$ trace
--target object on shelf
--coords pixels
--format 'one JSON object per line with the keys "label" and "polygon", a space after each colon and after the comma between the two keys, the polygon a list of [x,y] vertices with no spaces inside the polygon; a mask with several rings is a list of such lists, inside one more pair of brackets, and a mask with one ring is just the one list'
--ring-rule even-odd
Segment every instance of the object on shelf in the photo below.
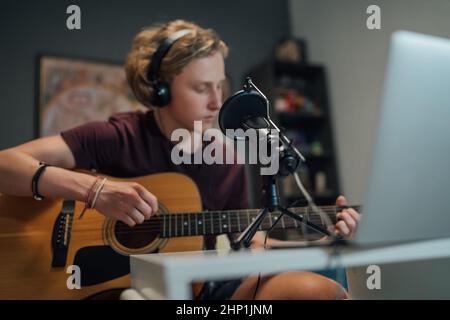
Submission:
{"label": "object on shelf", "polygon": [[279,112],[295,112],[310,115],[320,115],[321,111],[319,107],[315,104],[313,100],[307,96],[294,89],[280,89],[278,94],[275,99],[275,110]]}
{"label": "object on shelf", "polygon": [[310,151],[311,155],[315,156],[319,156],[323,155],[323,147],[320,141],[315,141],[310,144]]}
{"label": "object on shelf", "polygon": [[305,40],[298,38],[290,37],[280,41],[275,47],[274,54],[276,61],[284,62],[297,63],[306,63],[307,61],[306,44]]}
{"label": "object on shelf", "polygon": [[[311,185],[310,174],[308,169],[306,166],[302,165],[297,171],[300,179],[306,189],[309,190],[311,189]],[[295,181],[294,182],[295,184]]]}
{"label": "object on shelf", "polygon": [[321,171],[320,171],[316,173],[315,178],[315,193],[318,194],[322,194],[326,193],[327,189],[326,183],[327,185],[327,180],[325,172]]}
{"label": "object on shelf", "polygon": [[284,97],[279,96],[275,98],[275,110],[279,112],[287,112],[291,111],[288,109],[290,108],[288,104],[288,103]]}
{"label": "object on shelf", "polygon": [[283,192],[285,196],[291,196],[295,194],[295,188],[294,190],[295,184],[294,186],[295,182],[294,179],[292,175],[290,175],[283,178]]}

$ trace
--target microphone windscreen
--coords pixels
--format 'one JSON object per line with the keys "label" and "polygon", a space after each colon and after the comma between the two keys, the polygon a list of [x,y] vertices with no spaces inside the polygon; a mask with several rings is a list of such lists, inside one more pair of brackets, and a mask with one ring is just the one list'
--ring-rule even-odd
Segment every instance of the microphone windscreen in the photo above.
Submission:
{"label": "microphone windscreen", "polygon": [[257,92],[253,90],[250,91],[242,90],[236,93],[227,99],[222,106],[219,113],[219,125],[223,133],[226,135],[226,129],[231,129],[235,130],[240,128],[246,131],[246,126],[242,125],[248,120],[254,118],[267,118],[267,107],[266,100]]}

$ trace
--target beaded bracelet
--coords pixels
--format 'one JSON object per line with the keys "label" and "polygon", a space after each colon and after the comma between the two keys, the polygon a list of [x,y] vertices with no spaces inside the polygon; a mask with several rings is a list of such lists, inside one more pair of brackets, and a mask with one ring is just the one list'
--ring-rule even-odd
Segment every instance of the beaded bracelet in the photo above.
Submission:
{"label": "beaded bracelet", "polygon": [[93,200],[90,206],[90,208],[95,208],[95,205],[97,201],[99,195],[105,184],[107,180],[107,178],[104,178],[100,184],[100,185],[97,189],[95,193],[94,199]]}
{"label": "beaded bracelet", "polygon": [[91,201],[93,196],[95,195],[94,190],[94,189],[98,182],[101,178],[97,176],[96,179],[87,193],[85,199],[85,204],[84,208],[81,213],[79,217],[79,219],[81,219],[88,208],[90,208]]}

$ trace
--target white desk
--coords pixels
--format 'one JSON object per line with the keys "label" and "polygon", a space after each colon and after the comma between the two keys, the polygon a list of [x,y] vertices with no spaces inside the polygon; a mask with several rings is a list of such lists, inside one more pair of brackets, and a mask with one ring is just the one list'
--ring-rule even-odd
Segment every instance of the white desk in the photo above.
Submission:
{"label": "white desk", "polygon": [[[132,288],[148,299],[158,298],[179,299],[191,299],[191,285],[193,281],[213,280],[238,278],[260,272],[268,274],[292,270],[318,270],[337,267],[355,267],[375,264],[381,267],[381,277],[390,281],[384,281],[384,287],[390,288],[394,284],[399,284],[405,287],[395,289],[393,295],[388,292],[373,295],[374,298],[450,298],[450,242],[450,238],[368,249],[348,248],[341,248],[339,261],[331,256],[331,248],[317,247],[290,249],[239,251],[240,252],[215,251],[136,255],[131,257],[131,266]],[[426,265],[427,261],[433,261],[433,274],[429,274],[424,268],[431,267]],[[412,290],[411,280],[420,281],[421,285],[416,291]],[[388,274],[391,266],[397,266],[395,274]],[[359,298],[372,298],[358,291]],[[435,265],[442,274],[437,274]],[[361,278],[361,270],[357,276]],[[357,269],[350,269],[357,273]],[[418,267],[408,268],[415,265]],[[440,288],[435,288],[439,284]]]}

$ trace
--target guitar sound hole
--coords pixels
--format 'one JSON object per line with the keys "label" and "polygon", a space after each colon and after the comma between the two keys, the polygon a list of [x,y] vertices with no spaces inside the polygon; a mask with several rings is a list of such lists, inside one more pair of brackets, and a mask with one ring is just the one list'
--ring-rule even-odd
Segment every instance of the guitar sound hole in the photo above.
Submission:
{"label": "guitar sound hole", "polygon": [[114,233],[117,240],[120,244],[127,248],[133,249],[137,249],[142,248],[153,242],[159,235],[160,231],[160,227],[157,219],[151,219],[145,221],[141,224],[130,227],[122,222],[117,221],[114,227]]}

